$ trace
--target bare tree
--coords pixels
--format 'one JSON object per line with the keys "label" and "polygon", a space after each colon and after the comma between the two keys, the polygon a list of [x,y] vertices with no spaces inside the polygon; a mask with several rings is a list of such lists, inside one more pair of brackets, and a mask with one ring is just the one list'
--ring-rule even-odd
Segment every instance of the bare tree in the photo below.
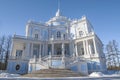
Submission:
{"label": "bare tree", "polygon": [[120,61],[119,60],[120,56],[118,46],[118,44],[114,39],[113,42],[114,49],[117,59],[118,66],[120,67]]}
{"label": "bare tree", "polygon": [[2,36],[0,39],[0,66],[1,64],[0,69],[3,69],[3,65],[5,65],[1,62],[3,61],[3,56],[5,49],[4,48],[5,40],[5,36]]}
{"label": "bare tree", "polygon": [[114,40],[113,40],[109,42],[106,47],[107,55],[105,56],[107,56],[106,60],[107,58],[107,63],[108,69],[116,69],[114,68],[119,69],[120,67],[120,61],[119,60],[120,56],[118,48],[118,43]]}
{"label": "bare tree", "polygon": [[[6,69],[7,65],[8,57],[10,53],[11,42],[12,36],[8,35],[10,36],[5,36],[7,37],[3,36],[1,37],[0,40],[0,52],[1,58],[0,56],[1,61],[0,59],[0,66],[1,64],[0,69]],[[3,63],[3,61],[4,61],[4,62]]]}
{"label": "bare tree", "polygon": [[3,49],[5,42],[5,36],[2,36],[0,39],[0,54],[2,54],[4,50],[4,47]]}
{"label": "bare tree", "polygon": [[12,40],[12,36],[10,34],[6,39],[5,50],[6,48],[5,57],[5,62],[7,68],[8,55],[9,57],[11,45]]}

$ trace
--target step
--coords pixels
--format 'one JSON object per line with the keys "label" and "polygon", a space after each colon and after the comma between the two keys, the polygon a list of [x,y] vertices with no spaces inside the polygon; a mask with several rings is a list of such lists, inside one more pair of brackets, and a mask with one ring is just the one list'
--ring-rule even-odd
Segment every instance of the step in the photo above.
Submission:
{"label": "step", "polygon": [[35,71],[31,73],[24,75],[22,76],[25,77],[79,77],[82,75],[78,73],[76,73],[68,69],[43,69],[41,70]]}

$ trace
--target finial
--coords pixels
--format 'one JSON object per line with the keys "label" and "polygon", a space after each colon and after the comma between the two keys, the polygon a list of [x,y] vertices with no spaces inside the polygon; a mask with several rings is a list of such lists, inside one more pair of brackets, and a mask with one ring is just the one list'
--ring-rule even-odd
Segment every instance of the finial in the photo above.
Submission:
{"label": "finial", "polygon": [[58,9],[57,13],[56,11],[56,16],[60,16],[60,10]]}
{"label": "finial", "polygon": [[61,15],[60,10],[60,0],[58,0],[58,11],[56,12],[56,16],[60,16]]}

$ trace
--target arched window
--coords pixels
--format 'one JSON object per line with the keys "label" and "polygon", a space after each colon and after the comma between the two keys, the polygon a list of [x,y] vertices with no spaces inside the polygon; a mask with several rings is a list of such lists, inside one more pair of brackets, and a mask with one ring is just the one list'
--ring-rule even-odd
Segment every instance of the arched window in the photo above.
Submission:
{"label": "arched window", "polygon": [[83,31],[79,31],[79,36],[82,37],[83,35]]}
{"label": "arched window", "polygon": [[59,30],[57,33],[57,38],[61,38],[61,34]]}
{"label": "arched window", "polygon": [[35,34],[35,38],[38,39],[38,34]]}

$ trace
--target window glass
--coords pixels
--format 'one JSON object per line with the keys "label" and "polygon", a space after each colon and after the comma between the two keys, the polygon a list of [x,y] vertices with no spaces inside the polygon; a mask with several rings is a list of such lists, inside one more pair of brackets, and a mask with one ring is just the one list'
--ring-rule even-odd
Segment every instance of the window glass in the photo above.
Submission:
{"label": "window glass", "polygon": [[22,50],[16,50],[16,57],[22,57]]}
{"label": "window glass", "polygon": [[83,31],[79,31],[79,36],[82,37],[83,35]]}
{"label": "window glass", "polygon": [[59,30],[57,33],[57,38],[61,38],[61,34]]}
{"label": "window glass", "polygon": [[38,34],[35,34],[35,38],[38,39]]}
{"label": "window glass", "polygon": [[18,63],[16,66],[16,70],[19,70],[20,69],[20,65]]}

